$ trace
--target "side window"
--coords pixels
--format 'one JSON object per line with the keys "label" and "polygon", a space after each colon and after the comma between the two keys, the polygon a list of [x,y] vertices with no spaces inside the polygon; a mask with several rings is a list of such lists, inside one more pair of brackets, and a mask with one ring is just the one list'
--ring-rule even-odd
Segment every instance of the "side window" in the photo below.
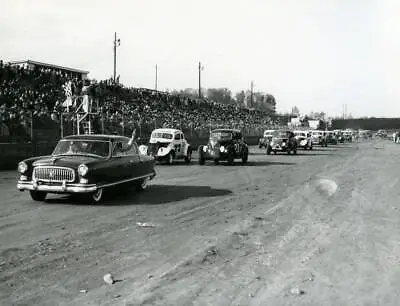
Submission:
{"label": "side window", "polygon": [[176,140],[180,140],[180,134],[176,134],[174,138]]}
{"label": "side window", "polygon": [[127,155],[135,155],[139,154],[139,151],[138,146],[136,142],[134,142],[131,147],[127,152]]}
{"label": "side window", "polygon": [[180,134],[181,139],[184,140],[185,139],[183,134]]}
{"label": "side window", "polygon": [[119,141],[114,144],[112,156],[115,157],[122,156],[126,155],[124,151],[123,150],[123,142]]}

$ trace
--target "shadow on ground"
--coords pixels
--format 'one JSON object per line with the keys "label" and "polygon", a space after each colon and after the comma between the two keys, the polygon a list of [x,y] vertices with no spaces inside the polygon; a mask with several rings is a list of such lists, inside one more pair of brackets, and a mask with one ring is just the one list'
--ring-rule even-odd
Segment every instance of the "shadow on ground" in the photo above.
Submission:
{"label": "shadow on ground", "polygon": [[[168,185],[152,185],[150,184],[144,192],[137,192],[134,187],[128,186],[124,188],[121,187],[105,190],[103,202],[99,204],[93,204],[94,206],[107,205],[145,205],[162,204],[186,200],[192,198],[225,196],[233,193],[232,191],[227,189],[218,189],[207,186]],[[83,205],[87,205],[90,203],[87,198],[83,197],[69,196],[61,196],[63,197],[49,198],[44,202],[48,204],[62,204]]]}

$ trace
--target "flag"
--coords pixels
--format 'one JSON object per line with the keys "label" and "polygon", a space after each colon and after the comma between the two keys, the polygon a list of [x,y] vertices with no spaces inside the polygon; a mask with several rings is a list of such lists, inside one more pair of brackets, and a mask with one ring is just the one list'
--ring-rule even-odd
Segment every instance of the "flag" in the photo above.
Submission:
{"label": "flag", "polygon": [[64,94],[65,92],[66,99],[63,103],[62,105],[65,107],[67,107],[67,111],[69,111],[69,107],[72,106],[73,102],[72,101],[72,83],[71,81],[67,81],[62,87],[64,90]]}

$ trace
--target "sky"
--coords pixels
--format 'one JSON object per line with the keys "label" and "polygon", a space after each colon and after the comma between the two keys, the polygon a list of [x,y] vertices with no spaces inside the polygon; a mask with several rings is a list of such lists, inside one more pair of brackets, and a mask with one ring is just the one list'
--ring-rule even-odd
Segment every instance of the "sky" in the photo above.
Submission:
{"label": "sky", "polygon": [[198,61],[202,63],[204,69],[201,74],[202,88],[229,88],[233,93],[250,88],[251,80],[255,90],[272,94],[276,98],[278,111],[285,112],[296,106],[304,114],[314,111],[323,111],[330,116],[341,116],[344,104],[353,116],[400,117],[400,0],[230,0],[136,0],[118,1],[88,0],[84,1],[68,0],[0,0],[2,9],[0,21],[0,59],[7,61],[28,59],[90,71],[89,77],[99,80],[113,76],[113,42],[115,31],[122,44],[117,49],[117,74],[125,86],[155,88],[155,65],[158,65],[158,90],[198,88]]}

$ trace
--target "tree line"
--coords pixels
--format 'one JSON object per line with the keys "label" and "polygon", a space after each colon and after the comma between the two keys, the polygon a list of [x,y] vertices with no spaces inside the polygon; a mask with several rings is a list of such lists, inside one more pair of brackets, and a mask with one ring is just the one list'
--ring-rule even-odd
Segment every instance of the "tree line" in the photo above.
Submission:
{"label": "tree line", "polygon": [[[276,112],[276,102],[275,97],[271,94],[257,91],[252,93],[250,90],[242,90],[234,94],[227,88],[209,88],[207,89],[203,89],[201,93],[203,98],[204,97],[209,100],[224,104],[236,105],[240,107],[245,107],[263,111]],[[198,89],[187,88],[182,90],[171,90],[169,94],[185,96],[194,99],[199,97]]]}

